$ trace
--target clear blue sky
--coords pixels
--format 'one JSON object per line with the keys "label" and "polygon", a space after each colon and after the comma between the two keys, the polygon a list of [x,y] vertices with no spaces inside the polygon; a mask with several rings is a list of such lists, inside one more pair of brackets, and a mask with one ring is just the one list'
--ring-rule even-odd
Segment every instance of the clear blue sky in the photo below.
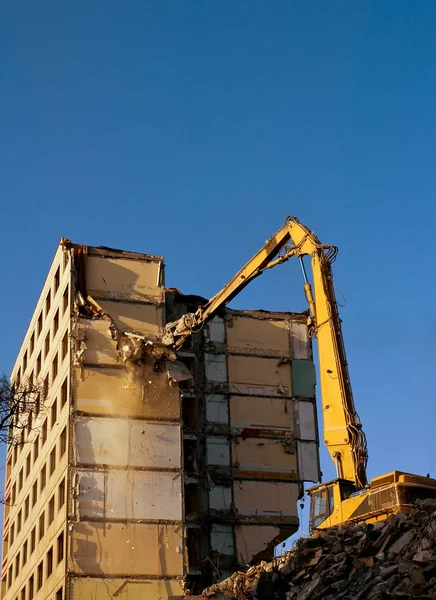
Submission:
{"label": "clear blue sky", "polygon": [[[436,3],[431,0],[287,1],[90,1],[43,1],[3,4],[0,25],[1,72],[0,77],[0,189],[3,216],[0,261],[2,276],[0,370],[10,371],[60,236],[87,244],[106,245],[166,256],[168,286],[211,297],[281,224],[288,213],[295,214],[325,241],[340,246],[335,269],[336,283],[348,300],[342,316],[356,403],[369,439],[370,477],[395,468],[436,475],[435,397],[434,388],[436,317],[435,313],[436,61]],[[288,264],[258,279],[233,302],[232,307],[295,310],[305,309],[299,265]],[[321,452],[325,476],[334,475],[327,453]]]}

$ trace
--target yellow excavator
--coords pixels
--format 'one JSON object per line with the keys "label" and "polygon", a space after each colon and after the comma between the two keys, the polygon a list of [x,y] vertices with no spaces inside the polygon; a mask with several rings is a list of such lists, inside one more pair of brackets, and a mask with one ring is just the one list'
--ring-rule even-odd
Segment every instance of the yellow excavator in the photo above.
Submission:
{"label": "yellow excavator", "polygon": [[[311,230],[300,223],[296,217],[288,217],[285,223],[245,265],[222,290],[194,313],[188,313],[175,322],[167,324],[163,342],[176,350],[180,349],[188,338],[203,327],[221,308],[225,306],[257,276],[295,256],[300,261],[304,279],[304,290],[309,307],[308,326],[311,337],[317,339],[318,347],[322,410],[324,430],[324,441],[335,465],[337,478],[314,486],[307,490],[310,497],[310,523],[311,531],[348,522],[373,522],[384,519],[390,514],[410,511],[415,501],[420,498],[436,497],[436,479],[398,471],[394,471],[367,481],[366,468],[368,457],[366,438],[354,404],[337,302],[335,296],[331,266],[337,255],[337,247],[330,245],[322,244]],[[304,255],[311,258],[313,289],[308,279],[303,259]]]}

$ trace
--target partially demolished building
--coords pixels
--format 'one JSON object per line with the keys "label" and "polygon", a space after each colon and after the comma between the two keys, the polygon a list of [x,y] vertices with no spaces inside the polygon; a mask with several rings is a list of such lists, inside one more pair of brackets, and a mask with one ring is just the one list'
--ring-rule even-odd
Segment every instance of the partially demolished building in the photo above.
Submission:
{"label": "partially demolished building", "polygon": [[194,309],[204,300],[165,288],[163,258],[100,247],[79,246],[62,239],[12,373],[14,381],[32,377],[44,383],[45,408],[35,415],[22,446],[7,453],[1,597],[10,600],[82,598],[136,600],[183,597],[188,590],[195,593],[244,565],[273,557],[273,547],[298,528],[297,503],[304,481],[316,482],[320,479],[315,401],[315,376],[305,314],[223,310],[176,355],[160,343],[165,324]]}

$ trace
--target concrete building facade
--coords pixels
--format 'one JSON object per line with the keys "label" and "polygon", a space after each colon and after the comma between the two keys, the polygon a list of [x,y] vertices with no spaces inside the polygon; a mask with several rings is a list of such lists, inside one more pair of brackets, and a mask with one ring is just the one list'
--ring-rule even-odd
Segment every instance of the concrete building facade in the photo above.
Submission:
{"label": "concrete building facade", "polygon": [[7,460],[2,570],[2,599],[15,600],[84,598],[134,600],[182,597],[187,589],[196,593],[212,582],[249,563],[272,556],[274,546],[298,528],[296,500],[301,495],[303,481],[319,481],[318,435],[316,421],[314,368],[304,314],[224,310],[177,355],[159,343],[165,324],[198,305],[201,299],[165,289],[163,258],[105,248],[81,246],[61,241],[12,373],[12,379],[34,377],[43,383],[45,402],[20,448],[8,450]]}

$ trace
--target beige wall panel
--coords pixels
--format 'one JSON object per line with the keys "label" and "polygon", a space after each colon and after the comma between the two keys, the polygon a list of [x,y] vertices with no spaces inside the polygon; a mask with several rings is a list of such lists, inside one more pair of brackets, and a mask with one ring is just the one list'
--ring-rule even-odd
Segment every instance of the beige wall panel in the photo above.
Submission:
{"label": "beige wall panel", "polygon": [[250,395],[271,395],[276,396],[291,395],[291,367],[288,361],[282,364],[277,358],[264,358],[237,356],[228,355],[229,379],[229,387],[231,393],[238,393]]}
{"label": "beige wall panel", "polygon": [[293,322],[291,326],[292,338],[292,357],[295,359],[307,359],[311,358],[311,354],[310,343],[308,333],[308,328],[306,324],[301,323]]}
{"label": "beige wall panel", "polygon": [[297,473],[297,460],[295,454],[286,453],[283,443],[279,440],[270,439],[250,438],[244,439],[238,438],[233,440],[232,452],[233,458],[233,464],[238,463],[238,470],[250,471],[292,473]]}
{"label": "beige wall panel", "polygon": [[91,296],[104,297],[122,299],[129,299],[146,300],[150,298],[160,300],[162,296],[162,288],[157,285],[161,263],[135,260],[89,256],[87,260],[86,271],[86,279],[88,291]]}
{"label": "beige wall panel", "polygon": [[98,472],[94,470],[78,470],[78,484],[79,488],[78,503],[79,514],[81,519],[89,518],[110,520],[115,519],[177,520],[182,520],[182,503],[181,474],[126,470],[110,470],[103,472]]}
{"label": "beige wall panel", "polygon": [[103,309],[115,322],[118,327],[123,331],[131,331],[143,334],[147,334],[151,337],[157,338],[161,332],[163,321],[163,315],[162,308],[156,305],[148,304],[138,304],[122,302],[115,302],[104,300],[98,301]]}
{"label": "beige wall panel", "polygon": [[247,317],[240,317],[233,316],[231,323],[227,325],[227,344],[229,352],[281,356],[290,356],[290,346],[289,323],[286,321],[263,320]]}
{"label": "beige wall panel", "polygon": [[183,574],[183,539],[181,526],[134,523],[113,523],[75,522],[72,527],[69,561],[69,567],[73,573],[91,575],[105,574],[119,576],[123,575],[140,576],[154,575],[167,576],[178,576]]}
{"label": "beige wall panel", "polygon": [[126,578],[113,579],[92,577],[75,577],[71,579],[72,600],[109,600],[116,598],[119,600],[166,600],[172,596],[184,596],[183,588],[181,582],[176,580],[167,580],[163,581],[134,579],[133,581]]}
{"label": "beige wall panel", "polygon": [[77,456],[77,460],[82,463],[91,464],[97,464],[116,465],[123,466],[128,464],[128,447],[129,423],[127,419],[122,420],[118,419],[95,417],[79,417],[75,424],[75,439]]}
{"label": "beige wall panel", "polygon": [[272,517],[291,516],[297,516],[297,503],[299,487],[297,484],[289,483],[266,482],[260,481],[238,481],[233,483],[234,489],[234,502],[238,513],[242,515],[251,516],[268,516]]}
{"label": "beige wall panel", "polygon": [[302,480],[316,483],[320,480],[319,461],[319,455],[317,443],[298,442],[297,451],[298,449],[298,457],[299,469]]}
{"label": "beige wall panel", "polygon": [[116,364],[122,361],[118,356],[116,348],[116,342],[111,337],[109,329],[110,324],[106,319],[96,320],[81,319],[74,330],[73,335],[84,341],[86,348],[82,358],[84,363],[99,364]]}
{"label": "beige wall panel", "polygon": [[180,427],[176,425],[152,424],[140,420],[118,419],[98,417],[81,417],[77,419],[75,428],[78,459],[80,463],[93,464],[101,464],[117,466],[137,466],[159,468],[180,468],[181,453],[180,444]]}
{"label": "beige wall panel", "polygon": [[267,526],[243,525],[235,527],[235,533],[238,559],[241,564],[249,564],[252,559],[259,553],[265,551],[268,546],[271,542],[279,533],[279,527]]}
{"label": "beige wall panel", "polygon": [[178,419],[180,415],[180,402],[178,389],[170,387],[166,373],[153,373],[151,378],[150,369],[130,366],[125,368],[94,368],[88,367],[76,370],[76,404],[77,410],[94,414],[135,416],[147,418],[170,419]]}
{"label": "beige wall panel", "polygon": [[134,420],[130,422],[130,441],[129,464],[132,466],[147,466],[157,468],[181,468],[181,429],[179,425],[148,424],[138,420]]}
{"label": "beige wall panel", "polygon": [[316,441],[316,431],[315,408],[315,404],[310,402],[302,401],[297,401],[298,417],[300,433],[300,438],[304,440],[309,440]]}
{"label": "beige wall panel", "polygon": [[282,430],[288,430],[292,432],[294,428],[293,401],[279,398],[267,398],[247,396],[230,396],[230,420],[232,428],[244,429],[248,428]]}

